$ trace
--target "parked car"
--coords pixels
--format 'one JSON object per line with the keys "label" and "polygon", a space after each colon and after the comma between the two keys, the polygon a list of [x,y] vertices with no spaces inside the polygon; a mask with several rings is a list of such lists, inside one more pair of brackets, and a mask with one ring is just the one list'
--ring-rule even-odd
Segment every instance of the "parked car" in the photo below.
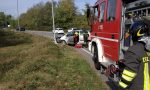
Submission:
{"label": "parked car", "polygon": [[71,28],[67,30],[69,31],[67,32],[70,32],[74,30],[79,30],[76,28]]}
{"label": "parked car", "polygon": [[74,45],[75,44],[74,39],[75,32],[77,32],[79,36],[79,40],[78,43],[83,44],[84,44],[84,33],[88,33],[87,34],[89,33],[85,30],[75,30],[68,32],[68,33],[60,38],[60,41],[64,44],[69,44]]}
{"label": "parked car", "polygon": [[65,35],[63,34],[65,33],[61,33],[57,32],[59,33],[55,33],[56,42],[59,43],[61,42],[60,38]]}
{"label": "parked car", "polygon": [[61,28],[56,28],[54,31],[53,29],[53,33],[64,33],[64,30]]}
{"label": "parked car", "polygon": [[16,29],[17,31],[21,30],[19,31],[25,31],[25,27],[20,26],[19,28],[19,25]]}

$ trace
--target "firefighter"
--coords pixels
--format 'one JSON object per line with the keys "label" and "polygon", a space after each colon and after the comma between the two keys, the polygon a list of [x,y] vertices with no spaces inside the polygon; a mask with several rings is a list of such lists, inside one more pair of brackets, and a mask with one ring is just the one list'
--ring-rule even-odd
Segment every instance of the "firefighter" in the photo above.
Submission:
{"label": "firefighter", "polygon": [[129,47],[130,48],[126,51],[124,59],[125,59],[125,63],[124,61],[125,67],[121,75],[121,78],[119,82],[119,87],[121,87],[121,90],[123,89],[132,90],[150,90],[150,35],[149,30],[150,30],[148,25],[142,21],[137,21],[132,24],[129,30],[129,33],[132,38],[133,44],[133,46]]}
{"label": "firefighter", "polygon": [[85,47],[88,47],[88,40],[89,34],[85,32],[83,35],[84,35],[84,37]]}
{"label": "firefighter", "polygon": [[74,44],[77,44],[79,41],[79,35],[77,31],[74,33]]}

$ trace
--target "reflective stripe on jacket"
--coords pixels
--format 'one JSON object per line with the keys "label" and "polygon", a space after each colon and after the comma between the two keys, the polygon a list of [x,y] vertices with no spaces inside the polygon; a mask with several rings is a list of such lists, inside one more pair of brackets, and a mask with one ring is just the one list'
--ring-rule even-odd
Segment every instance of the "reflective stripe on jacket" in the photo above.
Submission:
{"label": "reflective stripe on jacket", "polygon": [[150,90],[150,56],[149,52],[144,49],[144,45],[142,43],[138,43],[129,48],[125,54],[125,66],[126,66],[122,73],[120,83],[119,81],[119,86],[123,88],[123,89],[134,90]]}

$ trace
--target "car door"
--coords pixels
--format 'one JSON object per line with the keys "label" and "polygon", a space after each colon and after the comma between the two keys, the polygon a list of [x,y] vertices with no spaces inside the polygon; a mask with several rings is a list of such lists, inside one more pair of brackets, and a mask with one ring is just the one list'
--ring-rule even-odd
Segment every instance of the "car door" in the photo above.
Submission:
{"label": "car door", "polygon": [[74,32],[68,32],[67,36],[68,40],[67,43],[70,44],[74,44]]}
{"label": "car door", "polygon": [[83,31],[82,29],[79,33],[79,41],[84,41],[83,32]]}

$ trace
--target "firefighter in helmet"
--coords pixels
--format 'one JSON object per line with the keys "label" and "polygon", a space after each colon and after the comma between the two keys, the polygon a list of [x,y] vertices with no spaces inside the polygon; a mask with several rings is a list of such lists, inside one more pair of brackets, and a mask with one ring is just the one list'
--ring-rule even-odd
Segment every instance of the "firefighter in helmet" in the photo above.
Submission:
{"label": "firefighter in helmet", "polygon": [[79,41],[79,33],[76,31],[75,30],[74,37],[74,44],[77,44]]}
{"label": "firefighter in helmet", "polygon": [[125,63],[125,67],[121,75],[121,78],[119,82],[119,87],[121,87],[121,89],[134,90],[150,90],[150,35],[149,31],[150,31],[149,27],[145,22],[141,21],[137,21],[132,24],[129,30],[129,33],[132,38],[133,44],[133,46],[129,47],[129,48],[126,52],[124,58],[125,60],[124,65]]}

